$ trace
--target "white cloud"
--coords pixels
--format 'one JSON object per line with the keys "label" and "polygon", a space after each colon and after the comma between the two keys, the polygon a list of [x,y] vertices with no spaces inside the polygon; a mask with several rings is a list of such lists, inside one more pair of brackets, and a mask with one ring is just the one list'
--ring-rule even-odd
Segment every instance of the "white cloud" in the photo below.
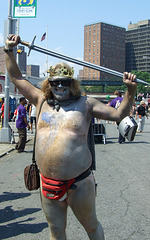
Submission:
{"label": "white cloud", "polygon": [[62,48],[63,47],[59,46],[55,48],[56,52],[62,53],[60,52],[62,52]]}

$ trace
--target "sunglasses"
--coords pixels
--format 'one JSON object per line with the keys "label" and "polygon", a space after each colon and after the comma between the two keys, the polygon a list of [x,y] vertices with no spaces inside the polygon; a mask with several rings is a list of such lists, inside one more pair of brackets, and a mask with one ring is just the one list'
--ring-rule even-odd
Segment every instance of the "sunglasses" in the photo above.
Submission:
{"label": "sunglasses", "polygon": [[67,80],[63,79],[65,80],[57,80],[53,81],[49,80],[50,85],[55,87],[59,85],[60,84],[63,86],[70,86],[71,84],[71,79]]}

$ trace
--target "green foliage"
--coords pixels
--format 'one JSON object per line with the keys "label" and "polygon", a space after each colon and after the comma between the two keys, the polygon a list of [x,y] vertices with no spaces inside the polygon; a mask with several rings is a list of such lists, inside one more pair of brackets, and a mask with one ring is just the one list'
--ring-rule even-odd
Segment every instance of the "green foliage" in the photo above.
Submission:
{"label": "green foliage", "polygon": [[82,91],[86,93],[98,93],[103,92],[103,87],[101,86],[82,86]]}
{"label": "green foliage", "polygon": [[[107,87],[99,86],[83,86],[81,87],[83,92],[88,93],[98,93],[102,92],[107,94],[108,93],[113,93],[117,90],[119,90],[124,92],[128,89],[127,88],[125,84],[123,84],[119,86],[105,86]],[[147,72],[135,71],[135,70],[131,72],[136,75],[136,77],[149,83],[150,83],[150,73]],[[138,84],[137,89],[137,96],[139,92],[140,93],[144,93],[146,95],[149,90],[149,94],[150,93],[150,89],[146,88],[145,85],[141,84]]]}
{"label": "green foliage", "polygon": [[126,90],[126,86],[124,85],[120,85],[122,86],[107,86],[106,89],[106,93],[113,93],[117,90],[125,91]]}
{"label": "green foliage", "polygon": [[[150,83],[150,73],[146,72],[137,71],[133,70],[132,73],[136,75],[136,77],[149,83]],[[137,95],[138,93],[142,93],[146,94],[148,90],[145,86],[146,85],[140,84],[138,84],[137,89]]]}

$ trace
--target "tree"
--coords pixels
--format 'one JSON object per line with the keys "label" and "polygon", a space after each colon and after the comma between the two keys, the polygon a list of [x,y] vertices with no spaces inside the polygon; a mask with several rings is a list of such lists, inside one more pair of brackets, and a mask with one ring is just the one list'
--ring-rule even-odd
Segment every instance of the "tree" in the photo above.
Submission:
{"label": "tree", "polygon": [[[146,72],[137,71],[133,70],[132,73],[136,75],[136,77],[149,83],[150,83],[150,73]],[[137,89],[137,95],[140,93],[144,93],[145,97],[147,93],[147,87],[146,89],[145,85],[141,84],[138,84]]]}
{"label": "tree", "polygon": [[82,91],[86,93],[96,93],[103,92],[103,87],[101,86],[82,86]]}

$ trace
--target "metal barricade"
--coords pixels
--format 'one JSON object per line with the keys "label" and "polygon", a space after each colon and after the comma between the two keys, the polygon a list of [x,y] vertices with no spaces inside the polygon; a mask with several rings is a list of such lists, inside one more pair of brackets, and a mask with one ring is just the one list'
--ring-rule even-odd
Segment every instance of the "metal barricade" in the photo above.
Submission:
{"label": "metal barricade", "polygon": [[93,125],[92,123],[93,127],[93,133],[95,141],[96,142],[94,143],[99,142],[106,144],[106,121],[104,120],[97,120],[95,117],[93,120]]}

